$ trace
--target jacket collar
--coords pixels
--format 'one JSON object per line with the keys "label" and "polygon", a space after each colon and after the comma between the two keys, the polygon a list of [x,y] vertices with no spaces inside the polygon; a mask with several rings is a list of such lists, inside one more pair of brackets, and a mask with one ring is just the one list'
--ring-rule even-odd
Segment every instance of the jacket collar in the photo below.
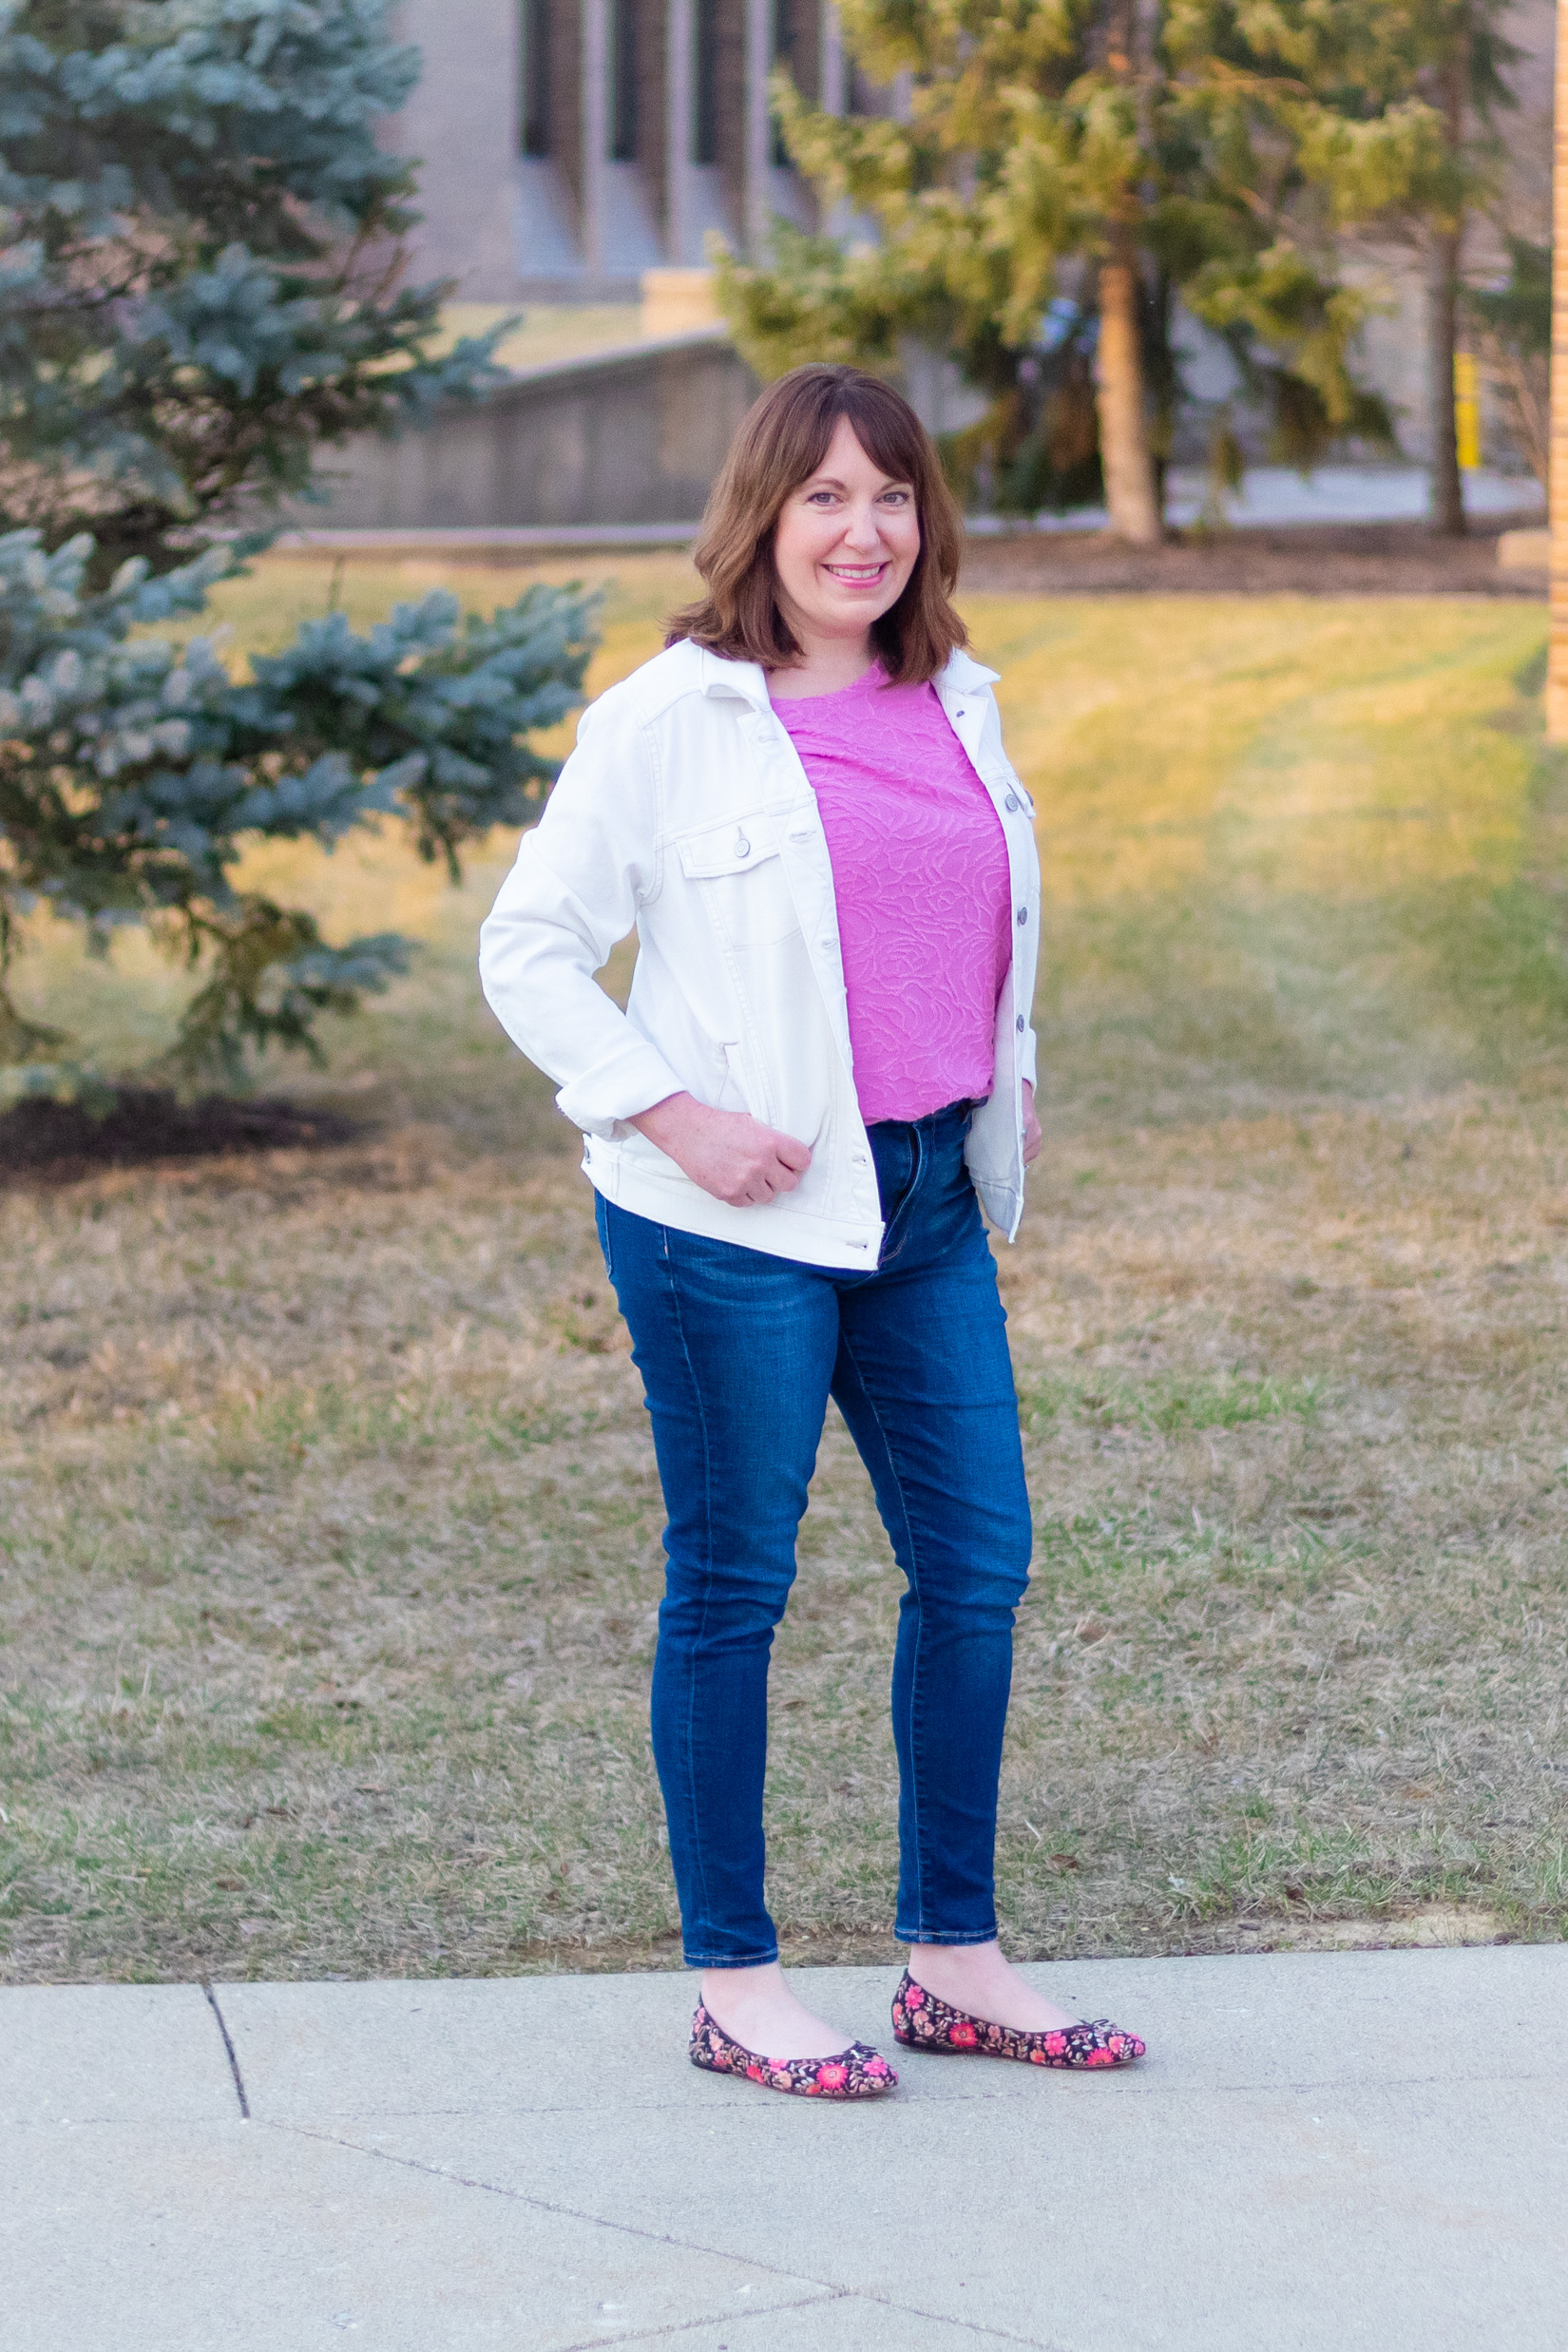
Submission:
{"label": "jacket collar", "polygon": [[738,698],[765,711],[771,707],[765,673],[759,664],[736,660],[718,655],[707,648],[693,647],[698,658],[699,690],[705,695],[720,698]]}
{"label": "jacket collar", "polygon": [[[759,664],[735,660],[718,655],[707,648],[692,647],[698,663],[699,688],[702,694],[741,699],[764,711],[771,709],[766,675]],[[973,692],[996,682],[1000,676],[960,649],[954,651],[935,681],[940,694]]]}
{"label": "jacket collar", "polygon": [[940,691],[971,692],[998,682],[1000,674],[976,660],[962,649],[956,649],[950,656],[936,682]]}

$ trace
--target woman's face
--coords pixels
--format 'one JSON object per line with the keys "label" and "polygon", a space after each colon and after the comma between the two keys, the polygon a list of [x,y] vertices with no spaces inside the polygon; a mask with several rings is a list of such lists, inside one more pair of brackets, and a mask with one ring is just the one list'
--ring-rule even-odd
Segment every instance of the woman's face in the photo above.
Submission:
{"label": "woman's face", "polygon": [[784,618],[803,646],[812,639],[863,639],[872,623],[896,603],[913,570],[922,542],[912,486],[885,476],[863,450],[848,419],[840,418],[821,465],[813,474],[788,494],[775,526],[774,557]]}

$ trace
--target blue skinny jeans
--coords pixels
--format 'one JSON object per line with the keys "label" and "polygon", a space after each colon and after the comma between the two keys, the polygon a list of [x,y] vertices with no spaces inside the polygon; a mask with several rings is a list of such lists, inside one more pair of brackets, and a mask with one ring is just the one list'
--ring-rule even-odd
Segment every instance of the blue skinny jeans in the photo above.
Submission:
{"label": "blue skinny jeans", "polygon": [[777,1958],[776,1933],[764,1900],[763,1797],[770,1650],[795,1572],[795,1545],[830,1395],[836,1401],[872,1481],[881,1516],[905,1579],[893,1663],[892,1720],[900,1780],[897,1938],[909,1942],[980,1944],[995,1937],[993,1858],[999,1769],[1009,1692],[1014,1616],[1027,1581],[1031,1531],[1013,1380],[993,1260],[963,1155],[969,1110],[957,1104],[912,1123],[886,1122],[870,1128],[887,1233],[876,1269],[854,1273],[816,1268],[658,1224],[598,1197],[600,1240],[645,1386],[666,1510],[667,1575],[652,1685],[652,1731],[689,1965],[755,1966]]}

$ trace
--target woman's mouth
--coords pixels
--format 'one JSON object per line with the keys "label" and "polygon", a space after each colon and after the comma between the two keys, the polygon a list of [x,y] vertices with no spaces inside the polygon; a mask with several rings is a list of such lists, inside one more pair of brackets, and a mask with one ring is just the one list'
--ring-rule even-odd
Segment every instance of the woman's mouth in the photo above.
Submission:
{"label": "woman's mouth", "polygon": [[830,564],[823,566],[830,576],[842,584],[853,588],[873,587],[881,583],[889,567],[889,563],[885,560],[879,563],[868,564]]}

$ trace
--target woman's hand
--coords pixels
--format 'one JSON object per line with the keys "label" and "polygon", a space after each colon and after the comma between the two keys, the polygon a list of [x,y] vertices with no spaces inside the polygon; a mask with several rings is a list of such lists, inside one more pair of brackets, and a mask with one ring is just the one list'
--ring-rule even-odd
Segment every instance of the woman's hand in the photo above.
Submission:
{"label": "woman's hand", "polygon": [[1023,1155],[1025,1165],[1032,1164],[1039,1155],[1042,1144],[1042,1133],[1035,1110],[1035,1090],[1031,1081],[1023,1080],[1022,1084],[1023,1125]]}
{"label": "woman's hand", "polygon": [[747,1114],[724,1111],[702,1104],[688,1093],[677,1093],[628,1120],[703,1190],[730,1206],[757,1206],[794,1189],[812,1162],[808,1146],[765,1126]]}

